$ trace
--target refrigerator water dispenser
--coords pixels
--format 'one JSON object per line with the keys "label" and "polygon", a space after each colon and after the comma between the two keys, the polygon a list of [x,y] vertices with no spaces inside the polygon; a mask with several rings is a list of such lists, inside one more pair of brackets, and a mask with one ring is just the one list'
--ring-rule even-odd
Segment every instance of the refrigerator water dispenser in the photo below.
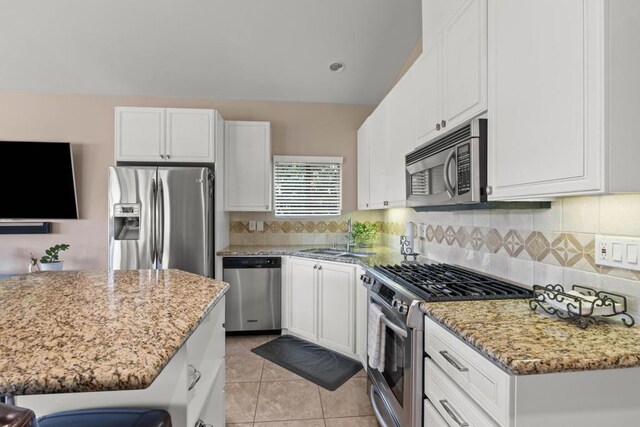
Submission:
{"label": "refrigerator water dispenser", "polygon": [[138,240],[140,232],[140,204],[114,204],[114,240]]}

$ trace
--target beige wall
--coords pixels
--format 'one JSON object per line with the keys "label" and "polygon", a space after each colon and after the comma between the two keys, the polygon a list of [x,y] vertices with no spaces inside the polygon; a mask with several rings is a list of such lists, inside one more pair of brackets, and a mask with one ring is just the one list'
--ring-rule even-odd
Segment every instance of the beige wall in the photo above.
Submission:
{"label": "beige wall", "polygon": [[52,235],[0,235],[0,274],[26,271],[29,260],[29,252],[39,255],[44,249],[56,243],[65,242],[71,245],[70,250],[62,255],[66,263],[65,269],[105,268],[107,261],[107,208],[106,203],[107,167],[113,164],[114,127],[113,114],[114,106],[136,106],[210,108],[216,108],[225,119],[270,121],[272,125],[272,152],[277,155],[327,155],[344,157],[344,210],[356,210],[356,131],[372,110],[372,106],[359,106],[251,101],[222,101],[190,99],[13,93],[0,93],[0,140],[49,141],[67,141],[73,144],[81,220],[54,223]]}

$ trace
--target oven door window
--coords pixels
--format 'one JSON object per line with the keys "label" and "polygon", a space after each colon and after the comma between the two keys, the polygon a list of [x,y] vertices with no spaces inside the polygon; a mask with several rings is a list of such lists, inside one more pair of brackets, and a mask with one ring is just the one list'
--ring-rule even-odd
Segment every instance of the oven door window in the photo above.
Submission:
{"label": "oven door window", "polygon": [[382,374],[387,384],[393,393],[400,405],[403,406],[404,393],[405,355],[405,339],[396,334],[389,328],[385,328],[386,339],[385,340],[385,366]]}

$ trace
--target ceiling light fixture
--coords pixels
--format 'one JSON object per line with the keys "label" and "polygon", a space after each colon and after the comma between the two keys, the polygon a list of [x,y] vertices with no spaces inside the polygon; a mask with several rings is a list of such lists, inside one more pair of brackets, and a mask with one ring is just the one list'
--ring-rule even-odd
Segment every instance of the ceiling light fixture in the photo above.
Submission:
{"label": "ceiling light fixture", "polygon": [[344,70],[345,68],[345,64],[341,62],[333,62],[329,67],[330,70],[336,72],[340,72]]}

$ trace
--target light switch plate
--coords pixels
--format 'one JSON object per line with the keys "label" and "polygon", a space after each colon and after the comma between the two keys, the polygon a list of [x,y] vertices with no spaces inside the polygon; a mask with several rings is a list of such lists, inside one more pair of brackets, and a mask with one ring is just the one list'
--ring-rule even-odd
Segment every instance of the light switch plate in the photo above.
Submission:
{"label": "light switch plate", "polygon": [[640,245],[640,238],[636,237],[628,237],[605,235],[596,235],[596,264],[606,266],[636,270],[640,270],[640,264],[638,261],[638,256]]}
{"label": "light switch plate", "polygon": [[256,221],[249,221],[249,231],[256,231]]}
{"label": "light switch plate", "polygon": [[259,221],[256,222],[256,231],[260,231],[260,232],[264,231],[264,221],[259,220]]}
{"label": "light switch plate", "polygon": [[426,238],[427,228],[426,224],[418,224],[418,237],[421,238]]}

